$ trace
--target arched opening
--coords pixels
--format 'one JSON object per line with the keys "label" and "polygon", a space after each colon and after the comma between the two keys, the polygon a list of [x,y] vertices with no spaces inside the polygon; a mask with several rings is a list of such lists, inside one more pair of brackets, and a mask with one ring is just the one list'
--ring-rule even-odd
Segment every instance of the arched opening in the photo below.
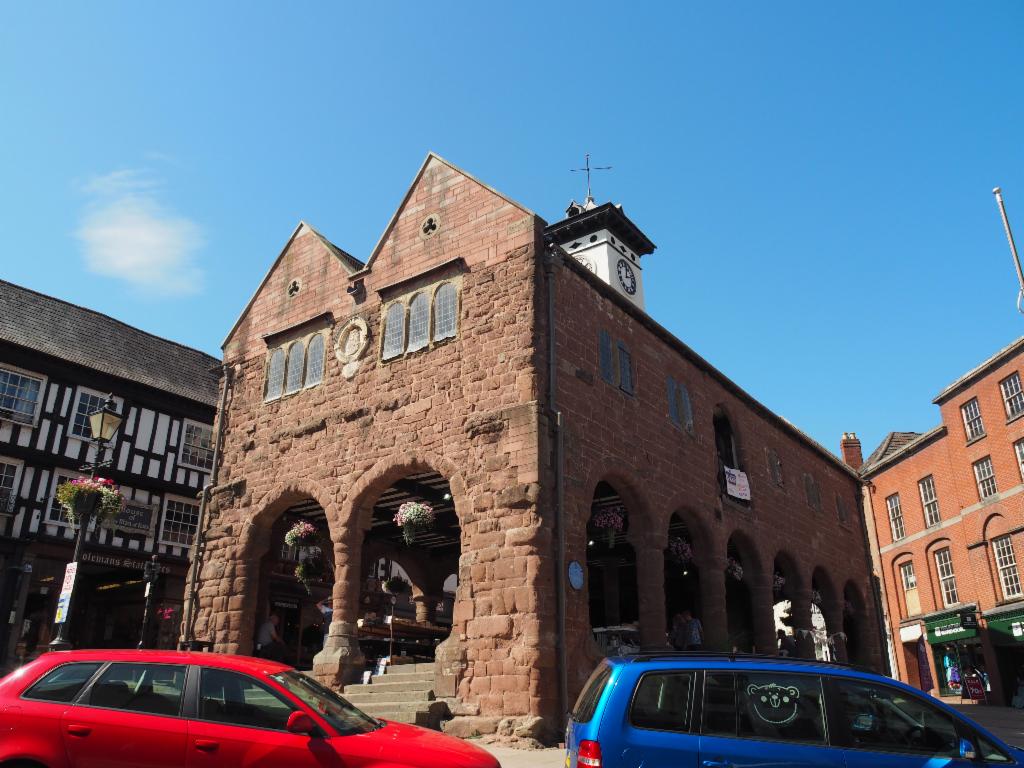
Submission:
{"label": "arched opening", "polygon": [[840,631],[840,627],[835,626],[836,608],[836,597],[830,580],[819,567],[812,576],[811,591],[811,629],[814,646],[815,658],[822,660],[836,660],[837,655],[834,645],[836,641],[836,636]]}
{"label": "arched opening", "polygon": [[285,662],[301,669],[311,669],[314,655],[322,649],[329,622],[320,606],[325,604],[329,610],[333,573],[332,550],[325,513],[319,502],[309,496],[299,496],[274,521],[270,527],[267,550],[260,556],[253,653],[259,656]]}
{"label": "arched opening", "polygon": [[[799,570],[793,558],[785,553],[779,553],[773,562],[772,589],[773,613],[776,632],[777,649],[781,656],[798,656],[798,629],[792,611],[792,601],[801,589]],[[771,652],[770,648],[765,651]]]}
{"label": "arched opening", "polygon": [[628,511],[618,493],[609,483],[602,481],[596,486],[587,527],[587,580],[589,587],[589,608],[590,624],[600,650],[609,655],[633,651],[639,648],[639,602],[635,551],[627,539],[630,521]]}
{"label": "arched opening", "polygon": [[382,659],[390,659],[390,664],[434,662],[436,648],[450,635],[461,544],[461,530],[448,480],[437,472],[426,471],[409,475],[394,482],[380,494],[372,506],[372,516],[363,541],[358,620],[359,646],[368,664],[375,665]]}
{"label": "arched opening", "polygon": [[745,556],[739,538],[735,535],[729,539],[727,547],[727,560],[724,574],[726,589],[726,601],[728,644],[729,649],[735,652],[748,653],[758,650],[767,653],[771,649],[754,649],[754,629],[752,596],[746,580],[751,577],[750,569],[752,565],[751,558]]}
{"label": "arched opening", "polygon": [[686,524],[679,515],[673,514],[670,519],[667,544],[664,554],[664,586],[666,623],[669,633],[669,642],[676,650],[686,650],[703,644],[702,631],[695,631],[694,626],[688,623],[691,617],[703,622],[703,613],[700,598],[700,571],[694,556],[694,541]]}

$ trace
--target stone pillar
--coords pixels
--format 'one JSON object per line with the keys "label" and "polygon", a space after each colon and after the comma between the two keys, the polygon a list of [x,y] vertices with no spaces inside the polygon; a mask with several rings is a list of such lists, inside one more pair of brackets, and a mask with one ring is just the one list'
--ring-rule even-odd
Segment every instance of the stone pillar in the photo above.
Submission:
{"label": "stone pillar", "polygon": [[338,688],[356,679],[360,674],[365,663],[358,641],[359,600],[361,589],[360,569],[361,559],[360,547],[350,544],[351,539],[357,538],[354,532],[343,542],[334,544],[335,568],[335,582],[332,594],[333,616],[323,649],[313,659],[313,676],[322,683],[331,687]]}
{"label": "stone pillar", "polygon": [[602,564],[602,579],[604,595],[605,619],[606,626],[618,625],[620,621],[620,599],[619,578],[620,570],[619,565],[609,559]]}
{"label": "stone pillar", "polygon": [[705,649],[713,651],[728,651],[728,631],[725,577],[725,558],[709,557],[699,562],[702,617],[705,636]]}
{"label": "stone pillar", "polygon": [[797,649],[797,656],[805,658],[814,658],[814,641],[811,635],[806,634],[806,630],[813,630],[811,615],[811,595],[810,590],[805,589],[795,592],[791,599],[791,615],[793,631]]}
{"label": "stone pillar", "polygon": [[843,662],[848,662],[848,657],[846,643],[840,635],[843,631],[843,612],[841,606],[832,605],[822,607],[826,625],[827,636],[831,639],[831,645],[836,661]]}
{"label": "stone pillar", "polygon": [[416,617],[417,624],[434,623],[436,616],[436,608],[438,603],[442,598],[435,595],[421,594],[413,597],[413,601],[415,605]]}
{"label": "stone pillar", "polygon": [[753,641],[756,652],[764,654],[774,654],[778,651],[774,614],[774,599],[771,577],[761,576],[747,584],[751,595],[752,620],[753,630]]}
{"label": "stone pillar", "polygon": [[650,546],[637,548],[637,583],[639,599],[639,625],[641,645],[647,648],[656,648],[667,647],[666,622],[666,602],[664,590],[664,550]]}

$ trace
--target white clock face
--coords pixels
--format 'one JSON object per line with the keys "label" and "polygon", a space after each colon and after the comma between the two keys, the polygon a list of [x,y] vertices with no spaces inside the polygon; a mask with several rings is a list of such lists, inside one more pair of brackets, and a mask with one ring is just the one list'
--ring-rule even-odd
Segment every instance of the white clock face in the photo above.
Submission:
{"label": "white clock face", "polygon": [[620,284],[625,292],[630,295],[636,294],[637,284],[636,277],[631,267],[627,261],[623,259],[619,259],[617,265],[617,274]]}

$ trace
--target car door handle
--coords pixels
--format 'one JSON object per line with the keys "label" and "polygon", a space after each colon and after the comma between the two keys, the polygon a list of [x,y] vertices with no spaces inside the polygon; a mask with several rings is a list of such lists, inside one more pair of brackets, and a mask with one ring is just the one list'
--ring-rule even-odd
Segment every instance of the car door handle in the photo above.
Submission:
{"label": "car door handle", "polygon": [[219,742],[213,740],[203,739],[195,739],[194,745],[197,749],[206,752],[215,752],[219,747]]}
{"label": "car door handle", "polygon": [[67,727],[67,731],[69,735],[80,737],[85,737],[91,734],[91,727],[74,724],[69,724]]}
{"label": "car door handle", "polygon": [[727,762],[706,760],[702,762],[703,768],[735,768],[734,764]]}

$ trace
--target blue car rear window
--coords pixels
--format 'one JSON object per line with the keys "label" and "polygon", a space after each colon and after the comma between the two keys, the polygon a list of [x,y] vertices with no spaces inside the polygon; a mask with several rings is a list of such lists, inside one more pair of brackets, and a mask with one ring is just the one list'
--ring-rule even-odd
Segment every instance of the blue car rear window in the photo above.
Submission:
{"label": "blue car rear window", "polygon": [[598,703],[611,675],[611,668],[603,663],[594,671],[584,687],[576,703],[572,713],[572,720],[577,723],[587,723],[593,718]]}

